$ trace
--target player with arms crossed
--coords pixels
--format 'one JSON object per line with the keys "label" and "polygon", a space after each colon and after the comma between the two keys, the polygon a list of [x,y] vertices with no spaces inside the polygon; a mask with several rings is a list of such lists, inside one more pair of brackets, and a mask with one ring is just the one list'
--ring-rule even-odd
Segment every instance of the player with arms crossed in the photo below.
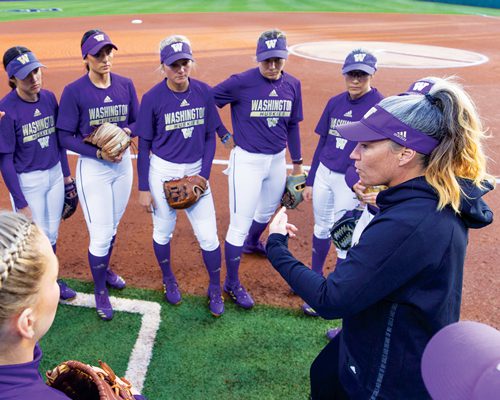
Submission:
{"label": "player with arms crossed", "polygon": [[162,272],[166,301],[175,305],[180,303],[182,299],[178,284],[171,266],[171,240],[176,223],[177,214],[176,205],[168,203],[164,191],[164,183],[185,176],[204,182],[207,186],[200,198],[193,204],[185,209],[189,220],[202,250],[203,260],[209,276],[208,298],[210,312],[217,317],[223,314],[224,306],[220,285],[221,253],[217,232],[215,211],[212,194],[208,182],[216,147],[215,132],[220,123],[210,87],[203,82],[190,78],[194,63],[190,41],[183,35],[173,35],[160,42],[160,55],[161,71],[167,77],[156,85],[143,96],[137,126],[139,137],[138,173],[139,179],[139,203],[148,211],[153,211],[153,248]]}
{"label": "player with arms crossed", "polygon": [[[312,244],[312,270],[323,276],[323,266],[330,248],[330,230],[335,222],[343,216],[346,212],[354,209],[359,203],[352,189],[346,182],[346,176],[353,175],[358,179],[353,166],[353,162],[349,157],[356,144],[341,137],[336,127],[360,120],[369,109],[380,101],[383,97],[377,89],[371,86],[372,80],[377,68],[377,59],[372,53],[363,49],[355,49],[347,55],[342,70],[347,90],[333,97],[329,100],[317,125],[315,131],[319,136],[319,140],[303,194],[305,200],[313,202],[314,219],[315,223]],[[316,311],[306,303],[301,307],[306,315],[317,316]],[[345,258],[346,250],[337,249],[337,256],[341,259]]]}
{"label": "player with arms crossed", "polygon": [[[65,185],[75,188],[71,177],[65,150],[59,144],[55,125],[58,112],[58,106],[55,94],[42,88],[43,83],[42,70],[43,65],[28,48],[21,46],[8,48],[3,57],[3,64],[9,78],[9,84],[12,90],[0,102],[0,107],[7,114],[0,123],[0,168],[11,197],[14,209],[33,219],[47,235],[55,252],[64,201]],[[76,292],[59,279],[61,299],[66,300],[76,297]]]}
{"label": "player with arms crossed", "polygon": [[227,171],[229,184],[230,222],[225,243],[225,257],[227,273],[224,289],[237,304],[244,308],[252,308],[255,302],[239,281],[240,258],[242,253],[257,253],[265,255],[265,248],[259,239],[280,202],[286,182],[286,170],[285,149],[288,144],[293,164],[293,175],[303,174],[300,144],[299,123],[303,118],[302,111],[301,84],[297,79],[283,71],[288,54],[286,36],[282,31],[276,29],[263,32],[258,39],[256,52],[258,67],[232,76],[213,88],[216,104],[220,107],[230,103],[235,147],[232,151]]}
{"label": "player with arms crossed", "polygon": [[80,154],[77,164],[76,179],[78,191],[90,238],[88,258],[94,282],[97,313],[104,320],[112,320],[113,312],[109,299],[106,284],[118,289],[125,288],[125,281],[108,267],[119,223],[128,202],[132,188],[133,172],[129,148],[117,158],[111,158],[104,152],[94,146],[82,141],[103,123],[112,123],[124,129],[132,131],[138,110],[138,101],[135,89],[131,80],[111,72],[114,52],[117,48],[106,34],[99,30],[89,30],[83,36],[81,42],[82,57],[88,73],[65,87],[60,102],[60,109],[57,125],[61,142],[64,147]]}

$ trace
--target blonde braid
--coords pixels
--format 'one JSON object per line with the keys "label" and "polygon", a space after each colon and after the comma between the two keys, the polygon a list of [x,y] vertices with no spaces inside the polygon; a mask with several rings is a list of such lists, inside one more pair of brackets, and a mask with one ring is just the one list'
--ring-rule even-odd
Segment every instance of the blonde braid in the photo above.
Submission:
{"label": "blonde braid", "polygon": [[45,257],[40,251],[39,242],[42,232],[33,222],[23,215],[10,212],[0,212],[0,331],[6,320],[24,307],[29,306],[38,292],[40,281],[46,267]]}
{"label": "blonde braid", "polygon": [[23,251],[30,236],[32,231],[33,223],[26,218],[13,213],[6,213],[1,216],[0,233],[0,290],[1,290],[11,271],[20,255]]}

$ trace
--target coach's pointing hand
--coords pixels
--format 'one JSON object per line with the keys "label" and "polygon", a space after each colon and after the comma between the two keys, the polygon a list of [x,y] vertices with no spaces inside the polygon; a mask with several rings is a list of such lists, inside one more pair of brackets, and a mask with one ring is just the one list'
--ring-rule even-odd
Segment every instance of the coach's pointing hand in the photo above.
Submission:
{"label": "coach's pointing hand", "polygon": [[286,207],[282,207],[275,216],[270,225],[269,230],[270,234],[275,233],[286,235],[288,234],[291,237],[295,237],[298,229],[295,225],[288,223],[288,217],[286,213]]}

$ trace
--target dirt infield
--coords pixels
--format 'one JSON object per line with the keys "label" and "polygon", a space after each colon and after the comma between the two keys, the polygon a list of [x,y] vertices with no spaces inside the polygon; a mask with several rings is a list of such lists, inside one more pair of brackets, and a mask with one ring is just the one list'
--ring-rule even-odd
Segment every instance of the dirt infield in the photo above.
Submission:
{"label": "dirt infield", "polygon": [[[197,65],[193,76],[214,85],[232,74],[254,66],[255,40],[262,30],[277,26],[287,32],[290,45],[306,42],[341,40],[395,42],[450,47],[484,54],[490,61],[484,64],[465,68],[445,69],[412,69],[380,68],[373,83],[385,96],[405,91],[411,81],[429,75],[444,76],[454,74],[459,76],[477,103],[487,125],[491,128],[493,137],[488,143],[487,153],[493,160],[498,158],[500,147],[495,138],[500,130],[499,95],[500,85],[497,78],[500,72],[500,41],[492,39],[500,36],[500,24],[493,18],[463,16],[318,13],[236,14],[188,14],[98,17],[26,21],[0,24],[3,50],[13,45],[26,45],[49,67],[44,73],[45,87],[60,96],[63,87],[84,73],[79,46],[82,32],[98,27],[108,32],[119,48],[114,60],[114,72],[133,78],[139,97],[161,79],[158,70],[158,42],[172,33],[186,34],[191,40]],[[497,224],[477,232],[471,232],[469,249],[466,261],[462,319],[474,319],[500,327],[500,275],[498,265],[500,247]],[[161,289],[161,275],[153,254],[151,242],[152,224],[149,215],[138,208],[136,181],[131,199],[119,230],[112,265],[133,286]],[[311,162],[317,139],[313,131],[328,98],[344,89],[339,65],[291,56],[285,69],[302,81],[305,121],[301,124],[303,154],[307,165]],[[173,267],[183,292],[199,295],[205,294],[208,281],[197,242],[185,215],[179,212],[178,224],[172,242]],[[290,294],[286,285],[265,259],[245,255],[241,267],[242,281],[252,293],[258,303],[298,307],[302,300]],[[76,215],[62,224],[58,249],[62,276],[91,280],[90,272],[86,262],[88,238],[82,212],[78,211]],[[291,243],[291,249],[297,257],[309,264],[313,221],[311,205],[303,204],[289,216],[300,228],[299,238]],[[217,212],[219,237],[222,244],[228,224],[227,182],[222,172],[224,165],[214,165],[211,180]],[[485,198],[496,212],[500,212],[500,197],[494,192]],[[0,187],[0,208],[11,208],[3,181]],[[227,160],[229,155],[227,150],[218,144],[216,159]],[[491,173],[500,176],[500,165],[491,162]],[[3,74],[5,80],[0,89],[1,96],[8,92],[7,79]],[[228,109],[220,113],[230,127]],[[143,24],[131,24],[131,19],[142,18]],[[334,256],[332,251],[327,271],[331,271]],[[72,156],[70,162],[74,172],[76,157]]]}

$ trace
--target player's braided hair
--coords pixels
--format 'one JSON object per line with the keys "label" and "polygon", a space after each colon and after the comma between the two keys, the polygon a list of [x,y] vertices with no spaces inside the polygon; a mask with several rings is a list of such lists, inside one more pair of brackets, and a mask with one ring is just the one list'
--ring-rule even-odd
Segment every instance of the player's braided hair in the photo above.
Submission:
{"label": "player's braided hair", "polygon": [[[23,46],[15,46],[6,50],[3,56],[3,63],[4,69],[6,69],[8,64],[15,58],[22,54],[30,52],[31,50]],[[10,79],[13,77],[9,77],[9,85],[12,89],[16,89],[15,79]]]}
{"label": "player's braided hair", "polygon": [[462,192],[457,178],[466,178],[472,180],[475,185],[482,188],[484,180],[488,180],[494,185],[494,178],[486,172],[486,158],[482,146],[482,142],[487,136],[483,128],[475,106],[472,100],[460,85],[452,78],[443,79],[431,77],[425,80],[431,80],[434,84],[428,95],[391,96],[381,101],[380,106],[408,125],[425,133],[439,141],[437,148],[429,155],[420,155],[422,164],[425,169],[425,177],[428,182],[437,192],[439,196],[438,210],[449,205],[458,213],[460,204]]}
{"label": "player's braided hair", "polygon": [[0,329],[7,319],[29,303],[38,290],[39,283],[45,269],[44,258],[39,252],[38,239],[41,232],[33,222],[23,215],[10,212],[0,212]]}

